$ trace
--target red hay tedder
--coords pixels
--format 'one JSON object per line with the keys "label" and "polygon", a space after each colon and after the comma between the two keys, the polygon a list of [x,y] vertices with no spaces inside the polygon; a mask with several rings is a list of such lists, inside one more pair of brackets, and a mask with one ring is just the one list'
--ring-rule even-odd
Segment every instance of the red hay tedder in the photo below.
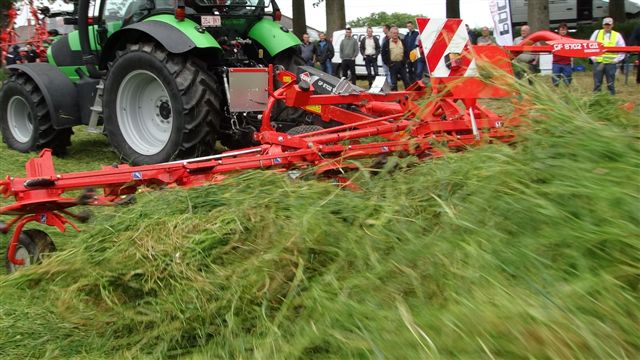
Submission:
{"label": "red hay tedder", "polygon": [[[125,196],[134,194],[143,187],[190,187],[218,183],[228,174],[249,169],[276,169],[281,171],[313,167],[317,174],[332,174],[351,167],[350,160],[392,154],[406,154],[424,158],[441,156],[443,148],[462,150],[468,147],[495,142],[511,142],[515,138],[514,129],[520,122],[519,118],[525,108],[516,104],[516,111],[507,119],[478,104],[478,99],[512,97],[516,95],[508,84],[513,81],[511,59],[521,51],[554,52],[576,57],[594,56],[607,51],[640,51],[640,47],[607,49],[596,43],[580,40],[564,39],[553,33],[543,32],[533,34],[522,45],[507,47],[470,45],[460,19],[441,20],[417,19],[432,81],[431,90],[418,81],[402,92],[368,92],[310,67],[301,67],[299,75],[273,68],[229,68],[229,75],[265,80],[257,85],[264,93],[266,100],[262,112],[262,125],[254,140],[260,145],[205,157],[144,166],[117,165],[104,167],[100,170],[58,174],[54,168],[51,151],[47,149],[26,163],[26,178],[8,177],[0,182],[0,192],[5,197],[13,197],[15,202],[0,208],[0,215],[13,216],[0,230],[6,234],[14,227],[6,255],[11,269],[37,261],[40,253],[54,248],[50,240],[26,244],[27,238],[22,236],[24,226],[31,221],[46,224],[64,232],[67,225],[79,229],[70,219],[85,221],[84,216],[71,212],[70,208],[81,205],[101,206],[118,204]],[[306,125],[285,133],[273,130],[270,120],[272,112],[281,102],[319,117],[325,122],[339,122],[338,126],[323,128]],[[315,90],[327,82],[335,82],[332,94],[318,94]],[[85,189],[79,197],[64,196],[67,191]],[[494,68],[491,76],[479,76],[483,68]],[[549,45],[533,46],[527,44],[545,40]],[[273,73],[282,86],[274,89]],[[343,185],[348,185],[348,179],[338,178]]]}
{"label": "red hay tedder", "polygon": [[6,25],[0,30],[0,48],[3,55],[7,53],[13,45],[22,45],[31,44],[38,53],[40,61],[46,61],[47,48],[45,44],[49,36],[47,29],[47,24],[46,17],[42,15],[40,10],[34,4],[32,0],[24,2],[23,11],[28,9],[27,26],[32,26],[31,37],[27,39],[20,39],[16,30],[16,20],[18,16],[18,12],[15,7],[14,3],[10,3],[9,7],[6,11]]}

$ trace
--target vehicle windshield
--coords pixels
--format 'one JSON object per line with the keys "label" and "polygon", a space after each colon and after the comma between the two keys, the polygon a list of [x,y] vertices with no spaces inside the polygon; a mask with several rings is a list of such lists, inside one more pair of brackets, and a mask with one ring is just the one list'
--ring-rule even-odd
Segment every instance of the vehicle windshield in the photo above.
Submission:
{"label": "vehicle windshield", "polygon": [[270,6],[270,0],[196,0],[194,1],[200,5],[207,6],[211,6],[211,5],[215,6],[238,7],[265,7],[265,8]]}

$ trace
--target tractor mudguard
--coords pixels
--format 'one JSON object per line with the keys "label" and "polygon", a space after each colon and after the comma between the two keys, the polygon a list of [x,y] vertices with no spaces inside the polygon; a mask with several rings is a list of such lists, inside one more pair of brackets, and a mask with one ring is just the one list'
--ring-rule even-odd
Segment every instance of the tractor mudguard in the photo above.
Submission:
{"label": "tractor mudguard", "polygon": [[21,71],[29,76],[37,85],[41,91],[45,99],[51,118],[51,122],[55,129],[67,128],[80,124],[80,120],[77,103],[77,92],[76,87],[72,81],[56,67],[48,63],[26,63],[7,66],[8,69]]}
{"label": "tractor mudguard", "polygon": [[252,27],[249,33],[249,37],[253,40],[261,44],[267,51],[271,57],[275,57],[279,53],[284,50],[299,45],[301,42],[297,37],[285,27],[274,21],[267,19],[262,19]]}
{"label": "tractor mudguard", "polygon": [[151,37],[157,41],[166,49],[171,53],[178,54],[186,52],[194,48],[215,48],[220,49],[220,45],[211,35],[206,32],[200,32],[195,29],[200,27],[194,22],[188,19],[181,21],[176,20],[174,16],[169,14],[162,14],[150,17],[141,22],[138,22],[120,29],[110,36],[103,48],[103,54],[107,60],[112,58],[119,45],[124,41],[135,39],[141,34],[145,34]]}

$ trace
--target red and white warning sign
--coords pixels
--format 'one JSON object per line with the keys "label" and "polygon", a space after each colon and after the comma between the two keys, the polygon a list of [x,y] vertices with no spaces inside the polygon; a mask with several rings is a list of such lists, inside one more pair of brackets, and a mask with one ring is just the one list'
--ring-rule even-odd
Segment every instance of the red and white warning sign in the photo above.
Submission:
{"label": "red and white warning sign", "polygon": [[478,76],[476,63],[470,50],[471,46],[466,29],[461,19],[440,19],[418,18],[416,20],[421,42],[426,59],[426,64],[431,76],[439,78],[450,77],[473,77]]}

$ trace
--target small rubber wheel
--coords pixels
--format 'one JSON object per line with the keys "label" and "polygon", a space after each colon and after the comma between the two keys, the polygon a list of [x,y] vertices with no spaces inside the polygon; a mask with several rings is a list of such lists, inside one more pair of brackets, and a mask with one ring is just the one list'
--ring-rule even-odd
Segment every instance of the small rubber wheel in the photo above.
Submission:
{"label": "small rubber wheel", "polygon": [[286,132],[288,135],[293,136],[302,134],[309,133],[325,129],[320,126],[316,125],[301,125],[292,128]]}
{"label": "small rubber wheel", "polygon": [[[11,273],[21,269],[41,262],[46,254],[52,253],[56,251],[55,244],[49,235],[43,231],[35,229],[28,229],[21,232],[16,250],[16,258],[24,260],[24,265],[16,265],[10,262],[7,255],[5,257],[5,266],[8,272]],[[7,254],[8,254],[9,247],[7,247]]]}

